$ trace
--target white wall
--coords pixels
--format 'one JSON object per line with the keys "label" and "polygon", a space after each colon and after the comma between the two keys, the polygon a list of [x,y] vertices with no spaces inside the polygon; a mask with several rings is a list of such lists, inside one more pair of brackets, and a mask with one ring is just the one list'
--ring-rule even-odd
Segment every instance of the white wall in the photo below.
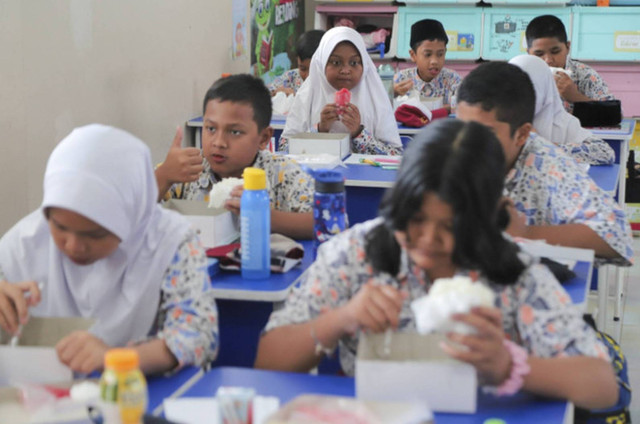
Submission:
{"label": "white wall", "polygon": [[54,0],[1,0],[0,5],[0,192],[0,235],[20,218],[39,205],[42,194],[42,180],[47,159],[54,145],[77,126],[96,121],[124,128],[147,142],[151,149],[154,161],[161,161],[178,125],[182,125],[186,119],[201,114],[201,101],[208,87],[224,72],[246,72],[249,68],[248,60],[231,61],[231,0]]}

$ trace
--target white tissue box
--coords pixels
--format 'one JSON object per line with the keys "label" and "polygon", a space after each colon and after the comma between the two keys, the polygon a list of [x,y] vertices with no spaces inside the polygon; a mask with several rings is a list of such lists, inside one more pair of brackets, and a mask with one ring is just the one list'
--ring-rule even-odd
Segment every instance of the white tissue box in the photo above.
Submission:
{"label": "white tissue box", "polygon": [[439,342],[446,339],[441,335],[420,335],[416,333],[392,333],[389,355],[385,355],[385,334],[367,334],[361,333],[358,348],[355,373],[356,395],[357,399],[381,401],[417,401],[425,403],[432,410],[438,412],[467,413],[475,413],[477,405],[477,378],[475,368],[471,365],[450,358],[439,348]]}
{"label": "white tissue box", "polygon": [[289,154],[299,155],[318,154],[324,153],[336,156],[342,159],[346,158],[350,153],[350,138],[349,134],[343,133],[299,133],[289,137]]}
{"label": "white tissue box", "polygon": [[232,243],[239,238],[239,228],[238,221],[231,212],[224,210],[222,211],[208,208],[207,203],[203,201],[194,201],[174,199],[170,199],[163,204],[167,208],[176,211],[183,215],[191,224],[199,234],[200,241],[205,248],[210,248]]}

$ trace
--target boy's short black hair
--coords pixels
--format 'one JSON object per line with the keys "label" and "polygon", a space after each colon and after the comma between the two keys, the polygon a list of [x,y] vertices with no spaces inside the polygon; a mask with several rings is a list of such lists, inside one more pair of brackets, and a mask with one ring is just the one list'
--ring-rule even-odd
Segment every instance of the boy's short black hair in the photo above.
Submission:
{"label": "boy's short black hair", "polygon": [[440,41],[444,42],[445,46],[448,44],[448,37],[444,28],[441,22],[434,19],[424,19],[414,23],[411,27],[410,38],[410,46],[413,51],[416,52],[421,43],[426,40],[433,41]]}
{"label": "boy's short black hair", "polygon": [[474,106],[479,105],[487,112],[495,110],[497,120],[509,124],[512,137],[516,130],[526,123],[532,123],[535,110],[535,91],[531,80],[526,72],[514,65],[504,62],[488,62],[482,64],[469,73],[463,80],[458,90],[457,97],[458,103],[464,102]]}
{"label": "boy's short black hair", "polygon": [[271,96],[269,91],[261,79],[248,74],[237,74],[218,79],[209,89],[205,96],[203,104],[203,114],[205,113],[207,105],[211,100],[228,101],[239,103],[246,103],[252,105],[254,119],[260,131],[270,125],[272,110]]}
{"label": "boy's short black hair", "polygon": [[312,30],[301,34],[296,43],[296,52],[297,56],[301,61],[306,60],[311,58],[317,49],[322,38],[325,32],[321,30]]}
{"label": "boy's short black hair", "polygon": [[562,21],[557,17],[553,15],[542,15],[531,20],[526,29],[525,34],[528,48],[531,48],[533,41],[540,38],[556,38],[563,43],[567,43],[567,35],[565,27]]}

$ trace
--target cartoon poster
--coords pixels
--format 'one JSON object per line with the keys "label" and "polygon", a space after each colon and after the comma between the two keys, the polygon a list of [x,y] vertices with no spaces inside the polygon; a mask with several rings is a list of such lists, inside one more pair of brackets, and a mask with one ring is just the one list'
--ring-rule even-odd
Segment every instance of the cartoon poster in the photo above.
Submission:
{"label": "cartoon poster", "polygon": [[295,44],[304,27],[304,0],[251,0],[251,63],[254,74],[261,77],[267,84],[287,70],[297,67],[297,62],[295,50]]}
{"label": "cartoon poster", "polygon": [[247,27],[246,23],[247,17],[247,0],[233,0],[232,9],[232,28],[233,34],[232,38],[233,42],[232,55],[232,59],[235,60],[246,56],[248,52],[247,39]]}

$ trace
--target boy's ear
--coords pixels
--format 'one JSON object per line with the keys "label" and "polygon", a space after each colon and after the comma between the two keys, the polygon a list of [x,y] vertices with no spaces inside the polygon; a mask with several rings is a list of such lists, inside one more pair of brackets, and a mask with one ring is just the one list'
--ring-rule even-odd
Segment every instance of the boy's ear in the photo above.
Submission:
{"label": "boy's ear", "polygon": [[413,49],[410,49],[409,51],[410,57],[412,61],[412,62],[416,63],[416,58],[417,58],[416,54]]}
{"label": "boy's ear", "polygon": [[525,123],[516,130],[515,136],[515,140],[517,147],[521,147],[525,144],[529,137],[530,133],[532,129],[532,124],[530,123]]}
{"label": "boy's ear", "polygon": [[265,149],[268,145],[273,135],[273,129],[270,125],[264,128],[264,129],[260,131],[259,136],[259,149]]}
{"label": "boy's ear", "polygon": [[571,41],[568,41],[565,43],[567,48],[568,54],[570,51]]}

